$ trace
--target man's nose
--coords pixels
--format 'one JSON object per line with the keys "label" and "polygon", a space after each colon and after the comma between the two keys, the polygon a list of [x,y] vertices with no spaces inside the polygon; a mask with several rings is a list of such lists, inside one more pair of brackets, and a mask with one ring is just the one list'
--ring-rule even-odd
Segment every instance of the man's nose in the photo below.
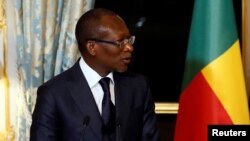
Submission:
{"label": "man's nose", "polygon": [[132,52],[134,49],[133,45],[132,45],[128,43],[124,46],[124,51],[127,51]]}

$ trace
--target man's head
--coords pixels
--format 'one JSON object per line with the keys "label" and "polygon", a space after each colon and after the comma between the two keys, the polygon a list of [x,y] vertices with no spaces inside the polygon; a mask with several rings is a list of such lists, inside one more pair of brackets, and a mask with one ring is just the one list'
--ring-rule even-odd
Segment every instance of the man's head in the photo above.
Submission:
{"label": "man's head", "polygon": [[99,8],[97,9],[93,9],[85,13],[79,20],[76,26],[75,35],[76,33],[76,38],[78,43],[78,47],[87,64],[93,69],[97,71],[100,75],[104,76],[110,72],[113,71],[123,72],[127,70],[128,65],[132,56],[133,48],[134,36],[131,36],[127,27],[124,21],[118,15],[111,11],[103,8]]}

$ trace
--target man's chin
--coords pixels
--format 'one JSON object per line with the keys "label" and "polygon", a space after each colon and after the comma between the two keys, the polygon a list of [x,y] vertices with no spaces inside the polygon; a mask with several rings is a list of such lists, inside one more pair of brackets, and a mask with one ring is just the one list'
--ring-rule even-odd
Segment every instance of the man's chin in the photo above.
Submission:
{"label": "man's chin", "polygon": [[128,68],[128,67],[129,66],[125,66],[121,67],[115,70],[117,72],[121,72],[119,73],[126,72]]}

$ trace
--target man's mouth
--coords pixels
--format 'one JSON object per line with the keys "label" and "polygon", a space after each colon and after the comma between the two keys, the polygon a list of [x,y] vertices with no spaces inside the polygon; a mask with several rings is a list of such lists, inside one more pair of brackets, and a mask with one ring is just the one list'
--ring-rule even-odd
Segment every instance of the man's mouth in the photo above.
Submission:
{"label": "man's mouth", "polygon": [[122,60],[125,64],[129,64],[131,60],[131,57],[125,57],[127,58],[123,58]]}

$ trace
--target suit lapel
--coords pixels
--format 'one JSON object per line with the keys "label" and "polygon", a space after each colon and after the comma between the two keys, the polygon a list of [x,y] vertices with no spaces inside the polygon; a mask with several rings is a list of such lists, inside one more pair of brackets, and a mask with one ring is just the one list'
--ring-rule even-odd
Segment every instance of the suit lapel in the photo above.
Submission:
{"label": "suit lapel", "polygon": [[121,138],[124,136],[126,127],[129,124],[127,124],[129,116],[130,111],[133,105],[131,96],[131,91],[126,80],[126,78],[124,78],[118,74],[116,73],[114,73],[115,88],[115,92],[116,108],[117,122],[119,122],[120,128],[121,128],[119,132]]}
{"label": "suit lapel", "polygon": [[[69,85],[71,91],[71,95],[80,111],[82,112],[82,121],[83,121],[85,117],[89,117],[89,125],[88,125],[93,131],[96,137],[100,140],[102,139],[102,119],[91,91],[85,78],[81,70],[79,65],[79,61],[77,61],[77,62],[71,69],[71,73],[72,77],[70,78]],[[120,138],[123,138],[128,120],[130,111],[134,104],[132,98],[130,87],[128,86],[128,82],[126,77],[124,77],[118,73],[114,73],[115,88],[116,112],[116,118],[118,123],[119,121],[120,129],[119,134]]]}
{"label": "suit lapel", "polygon": [[82,120],[84,120],[84,118],[89,117],[89,122],[88,126],[93,130],[96,136],[100,141],[102,137],[101,135],[102,125],[102,119],[100,114],[93,96],[89,86],[81,70],[79,65],[79,61],[77,61],[77,62],[72,68],[72,82],[69,82],[70,87],[71,91],[71,95],[73,98],[77,106],[80,110],[82,113]]}

